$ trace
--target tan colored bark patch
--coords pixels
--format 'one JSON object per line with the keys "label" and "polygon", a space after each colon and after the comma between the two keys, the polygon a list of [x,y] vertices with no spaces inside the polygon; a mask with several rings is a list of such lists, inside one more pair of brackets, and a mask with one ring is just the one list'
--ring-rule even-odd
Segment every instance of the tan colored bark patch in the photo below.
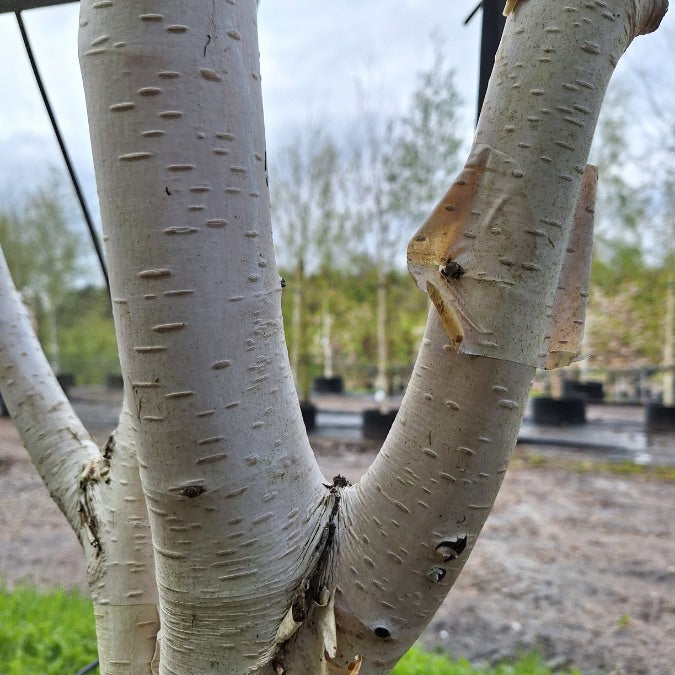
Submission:
{"label": "tan colored bark patch", "polygon": [[581,189],[553,306],[551,328],[546,338],[546,353],[539,365],[547,370],[569,365],[578,359],[582,343],[590,278],[595,201],[598,174],[597,167],[587,165],[585,169]]}
{"label": "tan colored bark patch", "polygon": [[536,366],[542,349],[542,337],[546,332],[547,298],[541,293],[561,245],[562,226],[558,222],[537,223],[532,214],[527,193],[527,179],[512,157],[482,144],[474,148],[462,172],[409,243],[408,250],[408,267],[419,288],[428,293],[438,311],[453,347],[463,353],[499,358]]}

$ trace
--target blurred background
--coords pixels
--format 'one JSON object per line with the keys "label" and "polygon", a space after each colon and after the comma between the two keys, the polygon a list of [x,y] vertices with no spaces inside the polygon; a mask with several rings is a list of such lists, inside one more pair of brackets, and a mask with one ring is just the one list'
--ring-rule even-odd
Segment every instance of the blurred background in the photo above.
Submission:
{"label": "blurred background", "polygon": [[[412,285],[405,268],[405,244],[463,163],[473,135],[478,81],[480,16],[464,24],[475,2],[431,3],[395,0],[322,6],[299,0],[278,4],[263,0],[258,11],[275,242],[286,287],[283,298],[286,335],[301,398],[308,399],[316,378],[341,378],[341,384],[319,380],[318,388],[341,386],[344,391],[395,394],[405,387],[426,317],[426,298]],[[565,378],[601,381],[608,400],[665,400],[672,405],[673,275],[675,155],[673,148],[675,120],[671,82],[675,51],[675,21],[671,12],[656,35],[639,39],[621,62],[606,99],[590,161],[600,168],[595,250],[584,353],[588,357],[565,373]],[[0,109],[0,240],[18,286],[32,306],[40,337],[54,368],[79,385],[119,384],[114,330],[103,280],[24,52],[14,15],[0,14],[0,90],[7,92]],[[76,52],[77,2],[23,12],[24,20],[46,88],[97,226],[98,210]],[[543,375],[534,391],[550,393],[551,382]]]}

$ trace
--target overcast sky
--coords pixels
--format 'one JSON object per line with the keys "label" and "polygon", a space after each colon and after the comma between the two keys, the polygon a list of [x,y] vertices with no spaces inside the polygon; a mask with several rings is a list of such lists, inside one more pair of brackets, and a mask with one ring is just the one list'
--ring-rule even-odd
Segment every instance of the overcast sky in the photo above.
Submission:
{"label": "overcast sky", "polygon": [[[387,112],[403,109],[414,86],[416,73],[430,66],[432,55],[431,34],[438,33],[447,45],[447,60],[456,71],[456,81],[464,101],[462,113],[463,135],[470,141],[474,121],[477,91],[480,14],[466,27],[463,22],[478,0],[347,0],[320,2],[313,0],[261,0],[259,16],[262,81],[268,144],[271,153],[282,144],[290,127],[310,121],[323,121],[337,129],[357,113],[357,81],[373,92],[370,103]],[[17,184],[31,186],[48,165],[63,166],[24,52],[13,14],[0,14],[0,200]],[[48,92],[88,198],[96,200],[82,88],[77,60],[78,3],[24,12],[24,18]],[[664,39],[639,38],[618,67],[624,77],[632,75],[638,67],[672,69],[672,54],[664,55]],[[664,22],[672,36],[675,25],[675,9]]]}

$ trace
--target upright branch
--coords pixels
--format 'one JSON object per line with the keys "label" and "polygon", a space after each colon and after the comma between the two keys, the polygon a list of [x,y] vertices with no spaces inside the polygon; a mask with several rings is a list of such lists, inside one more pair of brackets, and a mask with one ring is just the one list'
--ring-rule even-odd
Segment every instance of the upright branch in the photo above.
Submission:
{"label": "upright branch", "polygon": [[123,413],[119,428],[101,452],[87,432],[60,387],[37,340],[28,309],[14,288],[4,257],[0,250],[0,389],[31,459],[56,503],[64,514],[83,547],[91,596],[93,601],[102,672],[148,672],[156,648],[155,637],[158,630],[155,579],[146,508],[140,487],[138,467],[130,429],[132,422],[127,413]]}
{"label": "upright branch", "polygon": [[[537,2],[525,0],[516,4],[508,19],[471,153],[464,170],[411,242],[408,251],[411,274],[434,303],[413,375],[396,422],[378,457],[358,485],[345,496],[346,536],[340,556],[340,592],[336,599],[339,649],[335,660],[345,669],[358,653],[365,660],[361,672],[383,672],[389,669],[419,634],[449,590],[467,558],[494,501],[512,451],[536,364],[572,358],[562,353],[559,328],[552,326],[552,308],[577,304],[573,321],[579,320],[579,286],[568,284],[563,298],[556,303],[556,289],[575,256],[565,256],[570,243],[584,238],[570,235],[593,133],[608,80],[619,58],[635,36],[655,29],[668,4],[661,0],[616,0],[612,2]],[[588,229],[587,218],[578,218],[576,229]],[[587,262],[589,241],[577,254]],[[593,211],[586,197],[581,212]],[[586,173],[592,194],[593,173]]]}
{"label": "upright branch", "polygon": [[280,310],[281,285],[272,248],[254,1],[187,4],[181,0],[165,0],[156,12],[147,4],[85,0],[81,4],[80,56],[98,185],[127,408],[134,417],[133,433],[152,533],[162,629],[160,667],[162,673],[249,672],[269,662],[277,650],[277,629],[306,574],[326,518],[328,491],[308,445],[286,352]]}
{"label": "upright branch", "polygon": [[77,417],[56,379],[33,330],[30,310],[14,287],[4,256],[0,249],[0,390],[30,456],[55,501],[80,539],[83,535],[78,509],[78,484],[80,474],[87,465],[100,457],[99,450]]}

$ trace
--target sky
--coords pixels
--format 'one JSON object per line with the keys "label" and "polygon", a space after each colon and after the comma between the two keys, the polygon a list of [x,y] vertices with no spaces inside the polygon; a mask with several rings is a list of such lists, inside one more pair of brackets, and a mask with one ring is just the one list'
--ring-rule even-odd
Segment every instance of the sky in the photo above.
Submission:
{"label": "sky", "polygon": [[[432,35],[437,33],[447,46],[447,62],[456,70],[456,84],[464,101],[461,112],[462,135],[470,142],[475,119],[480,31],[480,13],[467,27],[462,24],[478,0],[347,0],[320,2],[316,0],[261,0],[258,20],[260,37],[261,67],[268,150],[272,156],[298,126],[318,121],[340,132],[359,110],[358,84],[368,92],[369,104],[385,114],[403,110],[415,86],[416,74],[432,65]],[[21,192],[45,175],[49,166],[63,166],[27,60],[13,14],[1,14],[0,19],[0,179],[0,201]],[[51,102],[93,212],[97,213],[96,194],[89,143],[84,100],[77,58],[78,3],[25,11],[24,19]],[[620,77],[635,77],[641,69],[662,68],[672,62],[672,52],[666,56],[665,40],[652,38],[638,38],[617,68]],[[671,36],[675,27],[675,10],[671,10],[663,24]]]}

